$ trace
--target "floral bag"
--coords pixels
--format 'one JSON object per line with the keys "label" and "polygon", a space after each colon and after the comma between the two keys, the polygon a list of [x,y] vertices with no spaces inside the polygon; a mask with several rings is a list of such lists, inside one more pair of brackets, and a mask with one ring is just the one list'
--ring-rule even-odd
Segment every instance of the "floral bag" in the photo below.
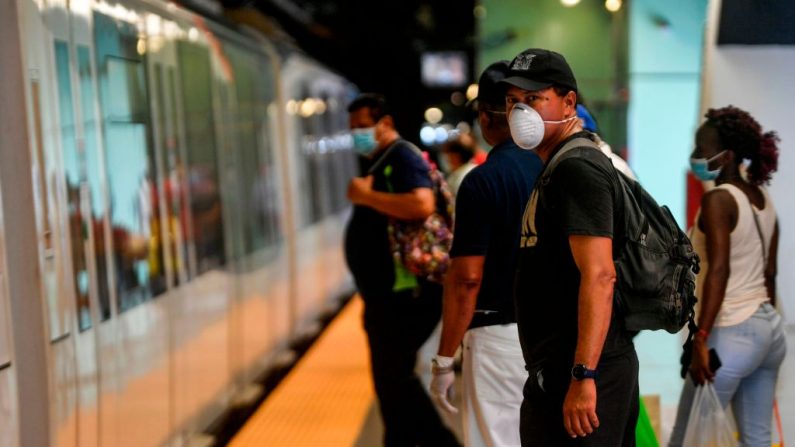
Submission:
{"label": "floral bag", "polygon": [[452,245],[453,235],[453,198],[448,186],[441,173],[436,167],[429,164],[429,174],[432,180],[437,210],[423,221],[404,221],[391,218],[387,229],[392,253],[396,262],[399,262],[414,275],[439,283],[443,282],[444,276],[449,264],[449,252]]}
{"label": "floral bag", "polygon": [[[390,218],[387,229],[391,251],[396,263],[401,265],[412,274],[431,281],[441,283],[450,261],[449,252],[452,245],[453,233],[453,197],[441,172],[432,164],[428,161],[426,153],[422,152],[415,146],[411,145],[417,154],[426,162],[432,182],[436,204],[436,211],[424,220],[408,221]],[[384,172],[389,187],[389,175],[392,170],[387,167]]]}

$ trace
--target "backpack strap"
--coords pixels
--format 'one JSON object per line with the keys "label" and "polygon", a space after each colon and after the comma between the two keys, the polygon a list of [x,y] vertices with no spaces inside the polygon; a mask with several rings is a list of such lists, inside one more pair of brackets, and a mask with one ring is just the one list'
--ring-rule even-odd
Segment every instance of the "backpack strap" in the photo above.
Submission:
{"label": "backpack strap", "polygon": [[386,160],[391,153],[397,146],[401,139],[397,139],[387,148],[382,156],[375,162],[370,167],[367,172],[368,175],[374,174],[381,166]]}
{"label": "backpack strap", "polygon": [[598,150],[598,147],[594,141],[585,137],[579,137],[573,139],[568,142],[554,155],[545,168],[541,178],[541,184],[546,186],[552,173],[558,164],[564,160],[563,156],[567,153],[579,147],[589,147]]}

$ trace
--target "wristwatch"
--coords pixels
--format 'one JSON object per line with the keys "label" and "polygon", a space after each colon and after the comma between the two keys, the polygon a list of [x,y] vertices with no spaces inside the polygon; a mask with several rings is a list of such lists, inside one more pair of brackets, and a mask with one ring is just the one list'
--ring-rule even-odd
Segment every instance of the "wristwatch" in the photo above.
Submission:
{"label": "wristwatch", "polygon": [[571,370],[571,375],[575,380],[580,381],[586,379],[594,379],[598,378],[598,370],[594,369],[589,369],[583,364],[575,364]]}

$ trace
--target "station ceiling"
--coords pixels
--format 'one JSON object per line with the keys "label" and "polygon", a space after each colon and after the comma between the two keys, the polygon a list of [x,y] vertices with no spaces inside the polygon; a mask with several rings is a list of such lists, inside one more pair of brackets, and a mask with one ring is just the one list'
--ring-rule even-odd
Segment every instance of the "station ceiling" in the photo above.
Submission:
{"label": "station ceiling", "polygon": [[416,135],[422,123],[422,114],[426,108],[447,101],[455,90],[465,90],[466,86],[454,88],[428,87],[422,83],[420,72],[421,55],[426,52],[445,51],[463,51],[468,59],[467,83],[473,81],[476,38],[474,13],[475,0],[403,0],[389,1],[355,0],[220,0],[225,10],[256,11],[287,34],[308,54],[352,81],[363,91],[383,92],[391,102],[397,115],[399,128],[405,134]]}

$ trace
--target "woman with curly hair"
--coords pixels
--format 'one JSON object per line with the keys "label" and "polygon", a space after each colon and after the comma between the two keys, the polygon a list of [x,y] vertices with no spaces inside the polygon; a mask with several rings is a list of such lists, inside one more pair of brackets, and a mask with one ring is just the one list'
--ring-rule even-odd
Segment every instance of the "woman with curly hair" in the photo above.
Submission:
{"label": "woman with curly hair", "polygon": [[[774,206],[768,193],[761,185],[768,183],[777,167],[778,152],[776,132],[762,132],[761,127],[749,113],[732,106],[710,110],[695,137],[696,146],[691,156],[691,168],[700,180],[714,180],[717,186],[703,196],[693,235],[693,242],[703,261],[700,288],[699,330],[693,341],[692,360],[689,370],[692,380],[686,380],[680,400],[677,417],[669,446],[678,446],[682,444],[696,386],[711,380],[724,407],[731,403],[739,431],[741,446],[752,447],[771,446],[771,419],[777,376],[786,352],[786,342],[782,319],[775,308],[778,236],[779,232]],[[708,349],[715,349],[723,365],[716,371],[710,367]]]}

